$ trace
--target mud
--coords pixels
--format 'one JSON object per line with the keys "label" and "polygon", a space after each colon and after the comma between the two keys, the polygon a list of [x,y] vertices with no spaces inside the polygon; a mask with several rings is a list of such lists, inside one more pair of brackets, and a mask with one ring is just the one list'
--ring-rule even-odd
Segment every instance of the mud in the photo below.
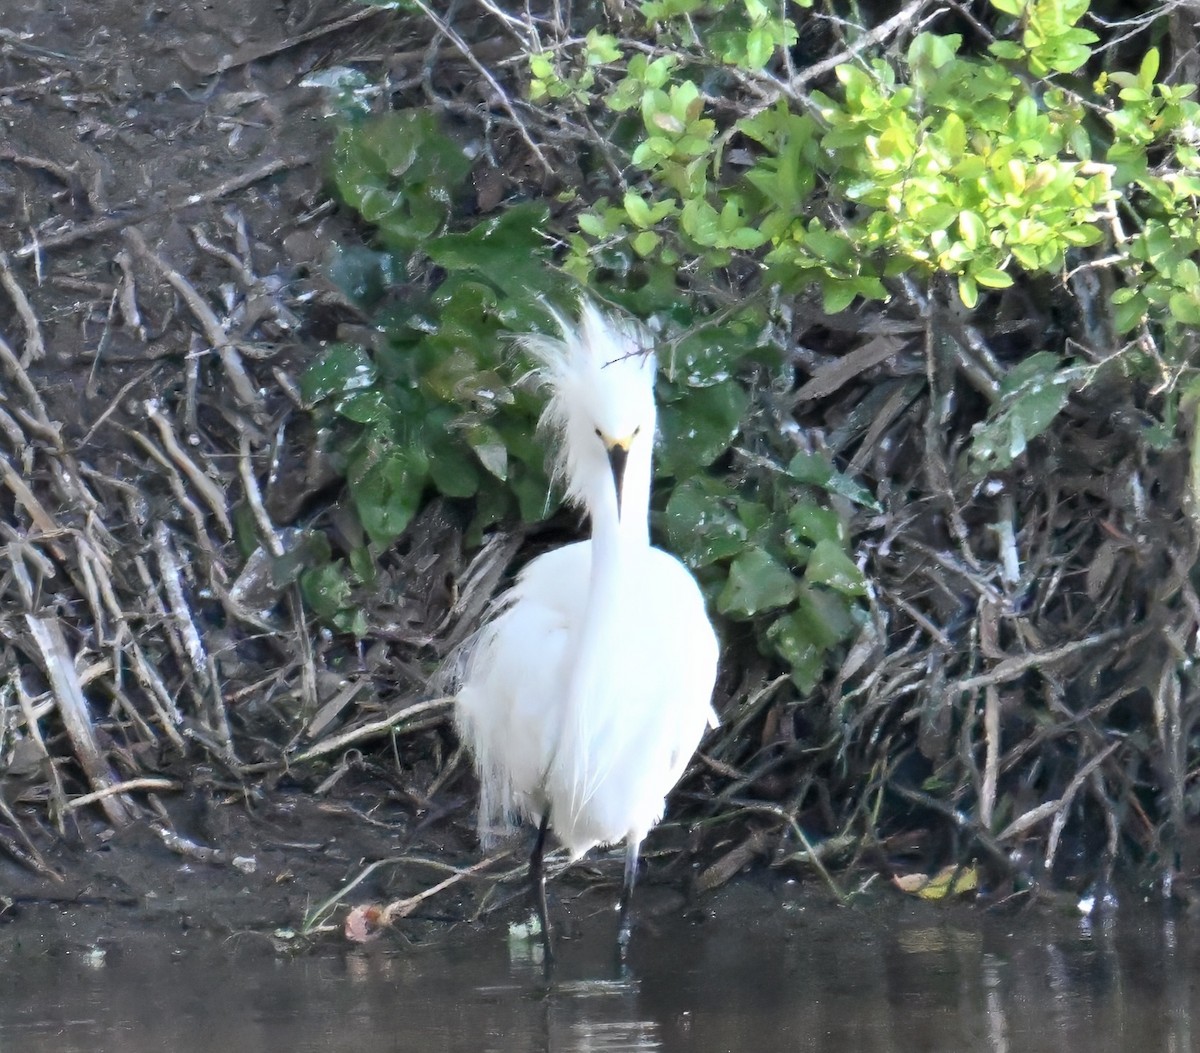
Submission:
{"label": "mud", "polygon": [[[27,366],[47,413],[90,464],[119,465],[129,452],[122,425],[143,420],[147,403],[179,397],[197,351],[197,328],[172,287],[135,250],[139,240],[192,286],[233,331],[251,335],[261,354],[254,379],[275,379],[281,392],[316,357],[341,322],[354,317],[324,273],[332,247],[364,235],[331,204],[323,184],[324,161],[334,128],[322,92],[302,84],[312,72],[350,63],[372,75],[402,71],[410,36],[403,15],[350,2],[264,4],[255,0],[155,3],[8,0],[0,17],[0,248],[38,326],[44,352]],[[427,811],[399,801],[386,784],[309,796],[315,785],[278,775],[249,783],[190,770],[179,773],[183,793],[162,793],[142,819],[120,829],[93,806],[69,813],[55,830],[39,797],[42,780],[14,763],[0,774],[0,787],[19,822],[0,855],[0,931],[85,946],[143,929],[246,931],[287,943],[312,907],[371,863],[405,852],[438,857],[457,826],[438,841],[413,837]],[[14,301],[0,297],[0,328],[14,345],[31,328]],[[357,900],[394,897],[394,868],[382,867],[356,890]],[[137,277],[136,300],[127,294],[130,275]]]}

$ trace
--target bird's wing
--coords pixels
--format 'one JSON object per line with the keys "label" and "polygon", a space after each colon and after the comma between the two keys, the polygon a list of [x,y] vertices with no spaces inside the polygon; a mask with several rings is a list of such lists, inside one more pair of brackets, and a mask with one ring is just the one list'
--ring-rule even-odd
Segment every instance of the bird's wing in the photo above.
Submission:
{"label": "bird's wing", "polygon": [[661,816],[665,796],[680,778],[708,725],[716,722],[711,699],[717,661],[717,643],[699,590],[689,572],[673,556],[651,549],[634,570],[626,618],[621,632],[607,643],[613,654],[603,683],[577,700],[577,709],[566,717],[562,729],[563,741],[551,775],[552,800],[569,802],[570,817],[559,814],[554,823],[560,833],[573,828],[579,844],[643,837]]}
{"label": "bird's wing", "polygon": [[477,633],[462,664],[455,711],[459,732],[476,759],[481,781],[480,830],[486,840],[510,826],[513,813],[537,820],[543,804],[541,799],[544,776],[558,743],[572,629],[579,624],[585,597],[590,558],[586,542],[551,551],[529,563],[497,607],[491,620]]}

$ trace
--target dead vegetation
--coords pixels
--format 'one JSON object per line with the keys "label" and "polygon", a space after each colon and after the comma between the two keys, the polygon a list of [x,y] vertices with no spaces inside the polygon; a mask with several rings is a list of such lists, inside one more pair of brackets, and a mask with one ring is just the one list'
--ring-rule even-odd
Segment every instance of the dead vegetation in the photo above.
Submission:
{"label": "dead vegetation", "polygon": [[[495,591],[525,538],[501,534],[465,555],[456,510],[432,504],[380,565],[363,642],[324,630],[304,608],[295,579],[310,556],[301,542],[315,526],[347,548],[360,530],[338,506],[337,480],[297,394],[296,379],[329,338],[363,323],[322,275],[322,254],[332,240],[360,237],[321,192],[319,98],[298,85],[308,71],[341,62],[390,67],[397,104],[432,104],[479,135],[479,211],[497,210],[511,193],[541,193],[576,171],[589,130],[557,126],[520,100],[518,49],[531,24],[484,0],[454,4],[445,18],[417,0],[424,17],[345,4],[313,8],[311,23],[268,27],[202,61],[182,43],[179,94],[132,52],[111,60],[89,49],[84,26],[6,30],[0,40],[1,96],[11,136],[0,150],[0,192],[8,218],[0,235],[0,526],[5,556],[0,585],[0,851],[27,867],[52,873],[56,837],[92,839],[131,823],[150,824],[174,852],[205,857],[173,824],[171,798],[203,781],[269,789],[285,776],[325,795],[364,755],[415,816],[458,806],[472,793],[440,699],[429,695],[425,678]],[[997,297],[988,316],[965,318],[912,288],[876,313],[826,317],[810,303],[796,303],[789,335],[795,384],[750,377],[759,420],[792,422],[879,496],[881,512],[853,514],[857,553],[872,585],[867,624],[816,692],[804,697],[735,630],[728,633],[718,708],[724,725],[706,741],[673,811],[695,821],[689,834],[664,830],[662,844],[675,869],[696,858],[701,889],[718,886],[754,862],[832,877],[852,863],[883,871],[977,864],[998,896],[1052,878],[1106,882],[1113,872],[1191,875],[1197,689],[1192,660],[1200,614],[1193,573],[1198,547],[1186,434],[1150,434],[1162,391],[1154,382],[1119,378],[1086,388],[1011,469],[976,480],[963,467],[963,448],[1011,365],[1029,350],[1067,341],[1097,362],[1113,352],[1086,327],[1103,292],[1076,281],[1043,305],[1017,291]],[[738,288],[737,277],[704,292],[716,308]],[[894,35],[939,5],[910,4]],[[400,917],[425,900],[420,892],[391,910]],[[547,14],[539,32],[567,32]]]}

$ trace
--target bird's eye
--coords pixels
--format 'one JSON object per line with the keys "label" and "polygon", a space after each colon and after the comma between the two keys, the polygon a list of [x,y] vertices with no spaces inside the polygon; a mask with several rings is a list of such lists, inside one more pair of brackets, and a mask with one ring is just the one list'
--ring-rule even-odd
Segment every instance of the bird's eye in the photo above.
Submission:
{"label": "bird's eye", "polygon": [[597,426],[594,430],[596,436],[603,441],[603,435],[600,429]]}
{"label": "bird's eye", "polygon": [[640,424],[634,427],[635,428],[632,434],[634,438],[639,435],[641,430]]}

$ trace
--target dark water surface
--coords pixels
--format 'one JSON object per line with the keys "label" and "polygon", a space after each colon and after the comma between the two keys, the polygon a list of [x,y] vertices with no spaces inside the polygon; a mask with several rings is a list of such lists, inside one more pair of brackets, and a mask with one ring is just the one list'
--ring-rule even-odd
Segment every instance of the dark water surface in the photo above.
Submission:
{"label": "dark water surface", "polygon": [[753,904],[719,901],[702,921],[643,919],[624,975],[615,965],[609,943],[612,920],[606,915],[586,920],[560,950],[561,968],[549,986],[525,944],[508,939],[504,929],[457,928],[438,946],[405,947],[399,939],[369,949],[280,960],[260,937],[135,936],[102,947],[47,951],[25,923],[0,928],[0,1053],[275,1051],[578,1051],[659,1050],[874,1053],[1117,1051],[1188,1053],[1200,1011],[1200,924],[1193,918],[1128,906],[1105,923],[1042,911],[1005,916],[908,904],[898,898],[869,909],[845,909],[783,901]]}

